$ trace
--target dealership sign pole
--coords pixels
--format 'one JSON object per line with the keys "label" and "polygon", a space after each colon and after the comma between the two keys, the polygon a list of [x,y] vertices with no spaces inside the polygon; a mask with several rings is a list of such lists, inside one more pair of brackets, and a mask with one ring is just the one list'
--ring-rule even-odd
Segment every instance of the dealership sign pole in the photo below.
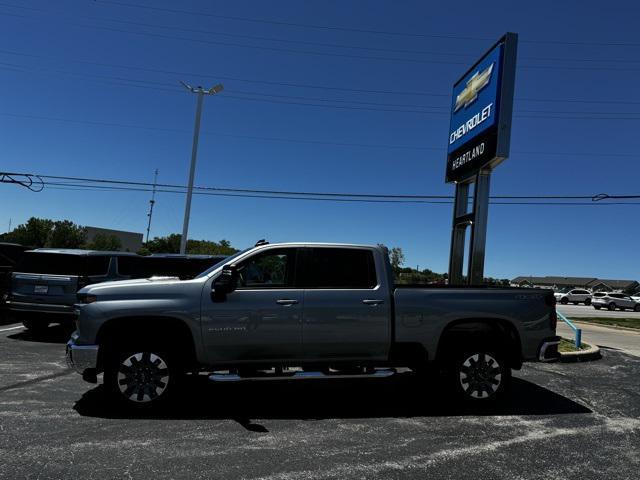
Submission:
{"label": "dealership sign pole", "polygon": [[[508,33],[495,44],[454,84],[451,106],[451,116],[447,152],[446,183],[455,183],[456,187],[449,269],[449,284],[462,286],[466,234],[467,226],[471,228],[467,281],[470,285],[479,285],[483,283],[485,248],[491,171],[509,155],[517,47],[517,33]],[[468,211],[470,185],[475,183],[472,210]]]}

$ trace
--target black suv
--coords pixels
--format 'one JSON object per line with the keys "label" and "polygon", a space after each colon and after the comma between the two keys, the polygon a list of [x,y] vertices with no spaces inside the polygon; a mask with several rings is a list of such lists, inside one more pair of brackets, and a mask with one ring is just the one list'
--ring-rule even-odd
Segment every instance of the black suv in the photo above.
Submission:
{"label": "black suv", "polygon": [[11,276],[11,288],[7,304],[13,316],[31,330],[43,330],[51,323],[72,323],[75,318],[74,306],[76,302],[78,290],[88,285],[108,281],[168,276],[184,279],[192,278],[216,264],[224,260],[227,256],[204,255],[155,254],[150,256],[142,256],[132,253],[66,249],[50,249],[42,248],[25,252],[22,259]]}
{"label": "black suv", "polygon": [[118,275],[118,260],[122,258],[137,257],[135,253],[94,251],[88,250],[42,248],[26,251],[11,276],[11,286],[7,304],[13,316],[24,324],[26,328],[34,330],[44,329],[51,323],[71,323],[75,317],[73,306],[76,302],[77,291],[90,284],[127,278]]}
{"label": "black suv", "polygon": [[8,296],[11,277],[11,274],[21,259],[25,250],[29,248],[18,244],[0,242],[0,320],[4,319],[7,310],[6,305],[6,301]]}

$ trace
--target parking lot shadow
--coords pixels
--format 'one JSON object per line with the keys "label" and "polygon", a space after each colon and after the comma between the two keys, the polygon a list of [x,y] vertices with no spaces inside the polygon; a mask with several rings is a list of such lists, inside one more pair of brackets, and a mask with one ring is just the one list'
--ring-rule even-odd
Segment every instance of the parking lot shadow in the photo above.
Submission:
{"label": "parking lot shadow", "polygon": [[356,418],[411,417],[483,415],[546,415],[591,413],[591,410],[563,396],[525,380],[514,378],[511,390],[502,402],[487,405],[471,406],[454,401],[450,396],[442,392],[442,385],[435,379],[431,383],[409,374],[402,374],[389,379],[323,380],[260,382],[237,384],[214,384],[205,377],[195,377],[190,379],[179,397],[161,411],[143,414],[122,411],[106,401],[101,385],[85,393],[73,408],[81,415],[106,418],[203,419],[234,419],[249,430],[264,431],[260,425],[252,423],[252,419],[295,419],[310,420]]}
{"label": "parking lot shadow", "polygon": [[53,343],[65,344],[68,341],[73,330],[72,327],[60,325],[52,325],[42,331],[32,332],[26,329],[14,334],[8,336],[10,339],[30,342]]}

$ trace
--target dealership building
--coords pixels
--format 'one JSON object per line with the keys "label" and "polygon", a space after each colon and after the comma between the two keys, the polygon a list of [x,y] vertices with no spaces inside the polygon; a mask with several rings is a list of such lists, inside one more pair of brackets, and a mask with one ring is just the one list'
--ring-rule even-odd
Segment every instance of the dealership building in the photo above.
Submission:
{"label": "dealership building", "polygon": [[628,293],[633,293],[640,290],[640,282],[633,280],[624,280],[602,279],[591,277],[570,277],[548,276],[541,277],[529,276],[520,276],[511,280],[511,286],[551,288],[555,290],[570,288],[578,288],[587,289],[593,291],[618,291]]}

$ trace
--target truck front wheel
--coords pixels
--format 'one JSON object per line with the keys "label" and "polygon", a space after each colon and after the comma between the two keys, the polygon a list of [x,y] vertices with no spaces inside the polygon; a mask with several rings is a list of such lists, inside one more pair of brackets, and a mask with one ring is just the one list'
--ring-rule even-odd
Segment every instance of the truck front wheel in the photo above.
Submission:
{"label": "truck front wheel", "polygon": [[151,347],[127,348],[109,353],[105,367],[104,384],[108,395],[127,408],[150,409],[164,404],[176,388],[181,372],[176,366],[172,353],[164,348],[156,348]]}
{"label": "truck front wheel", "polygon": [[475,349],[468,349],[456,356],[451,373],[453,383],[458,394],[463,400],[475,403],[497,400],[504,392],[511,376],[511,369],[500,352],[489,349],[477,348]]}

